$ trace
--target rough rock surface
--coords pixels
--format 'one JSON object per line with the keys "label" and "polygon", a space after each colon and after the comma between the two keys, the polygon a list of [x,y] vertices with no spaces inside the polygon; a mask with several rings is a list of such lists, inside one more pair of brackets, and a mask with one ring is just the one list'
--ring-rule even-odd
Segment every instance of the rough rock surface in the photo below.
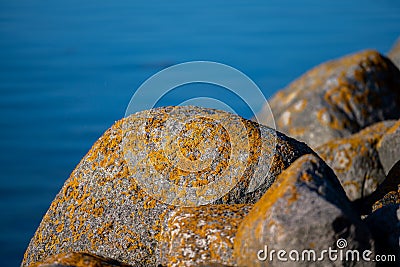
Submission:
{"label": "rough rock surface", "polygon": [[163,229],[161,250],[162,264],[166,266],[198,266],[202,265],[207,266],[211,264],[222,264],[230,266],[237,266],[233,254],[233,247],[235,235],[238,227],[253,205],[245,204],[235,204],[233,205],[208,205],[197,207],[189,207],[179,208],[172,212],[165,225],[167,228]]}
{"label": "rough rock surface", "polygon": [[390,128],[381,139],[378,145],[378,149],[379,157],[386,175],[396,162],[400,160],[400,120],[398,120],[397,123]]}
{"label": "rough rock surface", "polygon": [[388,57],[393,61],[394,65],[395,63],[400,70],[400,39],[398,39],[390,51],[389,50]]}
{"label": "rough rock surface", "polygon": [[378,144],[385,133],[394,125],[395,121],[380,122],[368,127],[357,133],[345,138],[332,140],[314,149],[318,154],[334,171],[342,185],[347,195],[350,200],[355,200],[369,195],[376,190],[379,184],[383,182],[386,176],[381,163],[380,157],[378,153]]}
{"label": "rough rock surface", "polygon": [[[390,60],[375,51],[369,50],[324,63],[314,68],[292,83],[285,89],[277,93],[269,102],[276,121],[277,129],[299,140],[304,141],[313,148],[335,138],[341,138],[357,132],[366,127],[376,122],[392,119],[398,119],[400,115],[400,72]],[[264,111],[260,112],[260,122],[269,125],[271,118],[263,117]]]}
{"label": "rough rock surface", "polygon": [[361,214],[368,214],[390,204],[400,204],[400,160],[392,167],[385,179],[373,193],[365,198],[359,200],[354,203]]}
{"label": "rough rock surface", "polygon": [[65,253],[52,256],[48,258],[42,262],[38,262],[34,264],[30,265],[30,267],[130,267],[130,265],[124,264],[112,259],[109,259],[86,253],[69,252],[71,253]]}
{"label": "rough rock surface", "polygon": [[[329,247],[333,249],[337,248],[336,241],[340,238],[346,239],[347,243],[346,249],[356,249],[361,250],[370,249],[371,243],[367,228],[352,209],[351,205],[332,170],[320,159],[313,155],[305,155],[294,162],[291,166],[281,173],[266,194],[257,202],[241,224],[235,238],[234,252],[239,266],[282,266],[282,261],[278,261],[275,254],[273,261],[259,261],[256,255],[267,246],[268,251],[284,249],[288,253],[292,250],[300,251],[300,256],[303,250],[314,249],[317,253]],[[290,266],[310,265],[321,266],[330,265],[343,266],[341,261],[332,263],[326,256],[324,261],[315,262],[305,261],[289,261],[284,264]],[[287,253],[284,257],[290,259]],[[291,258],[297,258],[294,253]],[[260,254],[261,258],[266,254]]]}
{"label": "rough rock surface", "polygon": [[[135,266],[153,266],[158,264],[160,259],[160,244],[162,223],[175,206],[159,201],[156,195],[149,195],[138,182],[140,177],[151,177],[156,180],[167,179],[170,183],[187,187],[207,184],[211,181],[217,181],[221,174],[230,171],[232,177],[237,183],[229,193],[213,201],[214,204],[228,204],[255,203],[264,193],[279,173],[303,154],[314,153],[306,145],[266,127],[225,112],[194,107],[167,107],[140,112],[115,123],[93,146],[69,177],[44,216],[24,255],[22,266],[26,266],[57,254],[71,252],[85,252],[111,258]],[[196,159],[209,160],[210,167],[193,172],[175,167],[173,152],[177,152],[168,145],[168,136],[174,138],[181,154],[196,164],[183,165],[189,168],[197,164]],[[234,142],[240,127],[239,122],[243,124],[248,138],[247,143]],[[249,150],[246,154],[239,154],[235,164],[231,164],[234,149],[238,147],[241,149],[248,144]],[[184,198],[186,192],[171,192],[179,193],[175,199]],[[170,197],[170,192],[161,192],[161,197]],[[210,139],[214,145],[210,144],[212,151],[206,149]],[[265,168],[271,162],[271,169]],[[234,178],[234,173],[242,175]],[[151,165],[153,170],[146,169]]]}
{"label": "rough rock surface", "polygon": [[385,206],[393,204],[400,204],[400,185],[398,185],[398,187],[397,191],[391,191],[384,196],[384,197],[373,204],[372,209],[373,212]]}

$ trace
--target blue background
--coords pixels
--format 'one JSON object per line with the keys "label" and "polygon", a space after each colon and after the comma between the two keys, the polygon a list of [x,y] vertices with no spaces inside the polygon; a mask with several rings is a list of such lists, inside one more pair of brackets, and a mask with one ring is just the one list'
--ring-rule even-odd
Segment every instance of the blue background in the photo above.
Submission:
{"label": "blue background", "polygon": [[[195,60],[211,60],[231,65],[248,75],[268,97],[312,67],[324,61],[367,48],[374,48],[386,53],[400,34],[400,2],[396,0],[323,1],[319,0],[231,1],[208,0],[198,1],[82,1],[56,1],[0,0],[0,156],[0,256],[2,266],[18,266],[29,241],[52,200],[73,169],[98,137],[115,121],[122,118],[133,92],[149,77],[168,65]],[[250,117],[245,108],[239,106],[234,108],[245,117]],[[174,102],[174,95],[162,103]]]}

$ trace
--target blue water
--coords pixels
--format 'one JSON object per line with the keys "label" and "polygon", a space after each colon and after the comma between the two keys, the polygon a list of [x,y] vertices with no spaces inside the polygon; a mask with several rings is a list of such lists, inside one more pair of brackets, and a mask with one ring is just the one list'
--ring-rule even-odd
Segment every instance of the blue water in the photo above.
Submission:
{"label": "blue water", "polygon": [[[313,66],[329,59],[366,48],[375,48],[382,52],[387,52],[400,33],[400,2],[396,0],[323,1],[319,0],[298,1],[294,0],[220,1],[216,0],[190,1],[105,1],[60,1],[0,0],[0,7],[0,178],[0,257],[2,266],[17,266],[29,241],[52,200],[73,169],[98,137],[116,120],[122,117],[131,96],[141,83],[158,71],[173,64],[194,60],[209,60],[228,64],[247,74],[268,97]],[[247,117],[248,112],[240,103],[232,108]]]}

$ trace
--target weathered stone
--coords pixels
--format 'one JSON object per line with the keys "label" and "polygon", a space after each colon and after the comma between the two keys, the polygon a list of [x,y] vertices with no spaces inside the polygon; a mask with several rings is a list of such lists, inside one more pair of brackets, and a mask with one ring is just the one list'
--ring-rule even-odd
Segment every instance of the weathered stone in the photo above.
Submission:
{"label": "weathered stone", "polygon": [[367,215],[376,210],[390,204],[396,204],[400,203],[400,167],[400,160],[392,168],[385,179],[372,194],[361,199],[356,200],[354,203],[355,208],[359,211],[360,214]]}
{"label": "weathered stone", "polygon": [[388,54],[388,56],[399,69],[400,69],[400,39],[398,39],[391,49]]}
{"label": "weathered stone", "polygon": [[[376,122],[392,119],[398,119],[400,115],[400,72],[391,61],[375,51],[368,50],[359,53],[347,56],[337,60],[327,62],[314,68],[292,83],[285,89],[277,93],[269,102],[276,121],[277,129],[299,140],[304,141],[313,148],[335,138],[346,137]],[[271,118],[263,116],[263,110],[258,117],[263,124],[270,125]]]}
{"label": "weathered stone", "polygon": [[[306,145],[266,127],[225,112],[195,107],[167,107],[140,112],[115,123],[93,146],[69,177],[49,208],[30,243],[24,256],[22,266],[26,266],[56,254],[82,251],[111,258],[135,266],[156,266],[160,260],[160,251],[159,247],[162,223],[176,206],[162,202],[158,197],[167,197],[168,201],[173,193],[178,193],[173,201],[186,197],[186,192],[162,192],[158,195],[144,190],[139,178],[148,177],[150,182],[166,180],[170,183],[188,188],[216,183],[225,171],[230,171],[234,188],[224,195],[213,201],[214,204],[228,204],[255,203],[269,187],[279,173],[303,154],[314,153]],[[173,152],[180,153],[195,163],[197,158],[209,160],[211,165],[195,172],[180,169],[175,167]],[[240,128],[244,126],[247,139],[234,141],[239,136]],[[238,148],[242,149],[248,146],[249,150],[243,154],[235,155],[233,151]],[[175,140],[179,151],[167,145],[171,138]],[[211,151],[207,150],[207,146],[213,147]]]}
{"label": "weathered stone", "polygon": [[375,249],[376,255],[386,255],[384,256],[394,255],[397,261],[388,260],[380,265],[379,264],[376,266],[399,266],[400,258],[400,250],[399,246],[400,236],[400,208],[399,204],[391,204],[383,207],[377,210],[367,217],[365,221],[368,226],[373,237],[375,241]]}
{"label": "weathered stone", "polygon": [[[302,265],[313,266],[343,266],[341,261],[331,262],[325,253],[324,260],[316,262],[310,261],[289,261],[297,257],[294,252],[290,258],[288,254],[292,249],[300,253],[299,259],[301,259],[302,251],[312,249],[317,253],[316,258],[320,256],[323,250],[331,248],[336,249],[336,243],[339,238],[344,238],[347,242],[345,249],[356,249],[362,252],[366,249],[370,249],[371,243],[368,230],[352,209],[351,205],[332,170],[320,159],[313,155],[305,155],[298,159],[288,168],[280,174],[274,183],[261,199],[257,202],[241,224],[235,238],[234,251],[239,266],[283,266],[298,266]],[[273,261],[269,261],[270,252],[266,254],[268,261],[260,261],[257,256],[264,257],[265,245],[269,252],[282,249],[286,251],[287,262],[278,261],[275,253]]]}
{"label": "weathered stone", "polygon": [[212,264],[222,264],[230,266],[237,266],[233,255],[233,243],[238,226],[253,205],[243,204],[234,204],[232,205],[208,205],[197,207],[189,207],[179,208],[172,212],[166,223],[166,227],[162,233],[162,241],[161,250],[162,264],[166,266],[209,266]]}
{"label": "weathered stone", "polygon": [[119,262],[115,260],[101,257],[85,253],[69,252],[71,253],[64,253],[52,256],[48,258],[42,262],[38,262],[31,265],[28,267],[129,267],[131,266]]}
{"label": "weathered stone", "polygon": [[391,191],[388,193],[381,199],[374,203],[372,207],[372,211],[375,211],[385,206],[393,204],[400,204],[400,184],[397,191]]}
{"label": "weathered stone", "polygon": [[330,141],[321,146],[317,147],[315,150],[319,155],[334,171],[341,183],[349,199],[354,200],[368,196],[377,189],[378,185],[383,182],[386,176],[383,169],[377,149],[378,144],[382,137],[393,125],[396,121],[387,121],[377,123],[364,129],[360,132],[347,137]]}
{"label": "weathered stone", "polygon": [[396,124],[392,126],[392,128],[388,130],[380,140],[377,147],[378,149],[379,157],[385,172],[387,174],[394,164],[400,160],[400,120],[398,120]]}

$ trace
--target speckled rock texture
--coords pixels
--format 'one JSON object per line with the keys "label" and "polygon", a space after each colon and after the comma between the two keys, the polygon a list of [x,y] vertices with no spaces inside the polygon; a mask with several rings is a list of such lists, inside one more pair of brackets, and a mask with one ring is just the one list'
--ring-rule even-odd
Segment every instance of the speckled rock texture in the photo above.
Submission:
{"label": "speckled rock texture", "polygon": [[396,162],[400,160],[400,120],[398,120],[396,124],[391,127],[380,140],[377,147],[378,149],[379,157],[386,175]]}
{"label": "speckled rock texture", "polygon": [[[110,258],[135,266],[155,266],[160,263],[160,245],[162,225],[176,206],[162,202],[157,198],[161,196],[170,201],[170,192],[162,192],[160,196],[144,190],[138,181],[145,176],[163,179],[180,186],[203,185],[216,180],[225,170],[235,173],[238,168],[242,170],[241,176],[235,178],[236,184],[228,193],[213,201],[212,204],[238,204],[255,203],[265,192],[278,175],[301,155],[314,152],[304,144],[256,123],[222,111],[192,107],[167,107],[140,112],[117,122],[100,137],[69,177],[44,216],[24,255],[22,266],[26,266],[43,260],[52,255],[70,252],[85,252]],[[176,139],[181,154],[194,162],[198,158],[209,159],[210,167],[193,172],[174,167],[173,156],[170,147],[162,144],[169,138],[163,136],[163,132]],[[244,125],[248,141],[249,151],[239,157],[236,164],[229,164],[235,147],[245,148],[246,144],[232,142],[239,127],[238,120]],[[212,151],[207,150],[207,140],[213,140]],[[150,166],[154,167],[152,173],[146,168]],[[176,196],[184,198],[186,192]],[[182,127],[175,127],[179,120]],[[266,167],[271,162],[271,168]],[[227,134],[226,129],[231,129]]]}
{"label": "speckled rock texture", "polygon": [[[390,60],[373,50],[368,50],[324,63],[314,68],[292,83],[285,89],[277,93],[269,102],[276,121],[277,129],[297,139],[305,142],[313,148],[335,138],[345,137],[357,132],[373,123],[385,120],[396,119],[400,118],[400,72]],[[260,111],[261,123],[269,125],[271,118],[263,117],[264,112]]]}
{"label": "speckled rock texture", "polygon": [[124,264],[112,259],[109,259],[86,253],[69,252],[71,253],[64,253],[52,256],[48,258],[42,262],[38,262],[34,264],[30,265],[30,267],[134,267],[129,265]]}
{"label": "speckled rock texture", "polygon": [[235,258],[233,256],[233,247],[235,235],[238,227],[253,205],[245,204],[234,204],[232,205],[208,205],[197,207],[189,207],[179,208],[172,212],[165,225],[167,228],[163,230],[163,241],[161,248],[162,264],[166,266],[208,266],[211,264],[222,264],[230,266],[236,266]]}
{"label": "speckled rock texture", "polygon": [[[332,170],[319,158],[313,155],[305,155],[298,159],[288,168],[280,174],[274,183],[261,199],[257,202],[241,224],[235,238],[234,251],[239,266],[282,266],[282,261],[278,261],[275,254],[275,261],[260,261],[257,257],[258,252],[267,246],[269,251],[284,249],[288,253],[292,250],[302,251],[308,249],[313,249],[320,252],[329,247],[336,248],[336,241],[340,238],[346,239],[347,243],[346,249],[356,249],[360,250],[371,249],[372,244],[367,227],[354,212],[351,205]],[[305,261],[287,261],[284,266],[342,266],[342,261],[332,262],[326,257],[324,261],[315,262]]]}
{"label": "speckled rock texture", "polygon": [[374,124],[364,129],[357,133],[345,138],[331,140],[323,145],[316,148],[315,150],[318,154],[334,171],[342,185],[347,195],[350,200],[355,200],[369,195],[376,190],[379,184],[382,183],[386,176],[384,172],[378,151],[379,143],[381,139],[390,128],[394,125],[395,121],[387,121]]}
{"label": "speckled rock texture", "polygon": [[399,69],[400,69],[400,39],[398,39],[391,49],[388,54],[388,57],[392,60],[394,64],[396,64]]}

